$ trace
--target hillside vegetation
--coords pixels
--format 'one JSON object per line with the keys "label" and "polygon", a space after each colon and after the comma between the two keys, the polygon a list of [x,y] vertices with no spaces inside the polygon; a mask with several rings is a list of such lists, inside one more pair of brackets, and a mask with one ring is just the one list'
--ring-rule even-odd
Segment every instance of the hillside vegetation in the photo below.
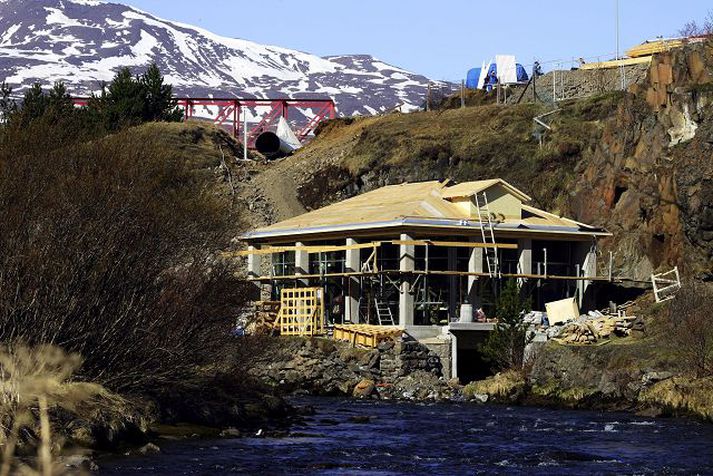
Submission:
{"label": "hillside vegetation", "polygon": [[[157,423],[187,422],[218,427],[243,424],[272,415],[280,416],[285,408],[248,379],[234,379],[249,352],[231,336],[237,314],[250,297],[249,286],[237,276],[231,263],[217,257],[244,227],[232,183],[237,167],[233,157],[239,146],[227,133],[205,125],[144,121],[176,118],[171,101],[159,106],[155,115],[146,114],[145,96],[119,76],[130,91],[105,96],[88,108],[75,110],[61,83],[47,93],[36,87],[28,92],[21,107],[5,101],[0,128],[0,306],[0,371],[9,379],[0,396],[8,405],[0,407],[0,442],[13,441],[24,451],[37,445],[44,450],[50,445],[46,432],[53,433],[52,448],[59,448],[63,443],[111,449],[125,440],[143,441],[150,426]],[[37,415],[38,404],[43,413],[39,421],[26,415]],[[64,400],[65,390],[74,392]],[[13,445],[4,458],[12,456]]]}

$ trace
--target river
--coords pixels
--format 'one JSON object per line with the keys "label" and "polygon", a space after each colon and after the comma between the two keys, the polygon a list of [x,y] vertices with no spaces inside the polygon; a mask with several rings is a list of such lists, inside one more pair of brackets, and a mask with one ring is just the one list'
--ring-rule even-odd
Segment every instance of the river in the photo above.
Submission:
{"label": "river", "polygon": [[166,475],[261,474],[317,475],[324,474],[355,475],[390,475],[413,474],[444,475],[503,474],[713,474],[713,425],[682,419],[658,419],[639,417],[629,414],[449,403],[425,404],[310,398],[295,403],[314,406],[316,413],[291,429],[291,436],[279,438],[254,437],[234,439],[166,441],[161,444],[161,454],[100,461],[100,474],[113,475],[152,474]]}

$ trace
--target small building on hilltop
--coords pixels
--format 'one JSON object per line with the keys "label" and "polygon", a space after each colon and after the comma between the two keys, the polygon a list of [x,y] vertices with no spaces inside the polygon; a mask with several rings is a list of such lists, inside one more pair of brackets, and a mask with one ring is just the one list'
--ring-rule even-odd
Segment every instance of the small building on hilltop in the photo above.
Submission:
{"label": "small building on hilltop", "polygon": [[[348,324],[367,324],[398,327],[415,339],[426,340],[445,336],[462,342],[453,348],[453,359],[461,347],[475,348],[474,338],[493,328],[495,298],[506,279],[515,279],[530,298],[534,309],[544,310],[544,303],[573,296],[584,310],[593,303],[591,283],[600,279],[597,274],[597,239],[610,235],[606,230],[552,214],[529,205],[531,197],[500,178],[455,184],[448,181],[431,181],[387,186],[248,233],[240,238],[248,244],[248,276],[276,301],[311,288],[319,292],[321,326]],[[297,300],[290,301],[289,312],[298,313],[304,308]],[[459,374],[455,362],[451,375]]]}

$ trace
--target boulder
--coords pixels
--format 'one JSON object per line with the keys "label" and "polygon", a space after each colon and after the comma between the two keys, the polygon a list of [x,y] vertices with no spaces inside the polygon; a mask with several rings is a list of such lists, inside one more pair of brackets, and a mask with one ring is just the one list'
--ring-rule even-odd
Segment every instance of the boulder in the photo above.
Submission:
{"label": "boulder", "polygon": [[142,455],[145,455],[159,453],[161,452],[161,450],[158,446],[153,443],[147,443],[147,444],[138,449],[138,453]]}
{"label": "boulder", "polygon": [[237,438],[241,436],[241,435],[240,431],[236,428],[230,427],[232,428],[227,428],[222,431],[219,435],[220,437],[227,438]]}
{"label": "boulder", "polygon": [[376,390],[376,386],[374,381],[367,379],[362,379],[354,388],[352,395],[357,398],[369,398],[374,394]]}

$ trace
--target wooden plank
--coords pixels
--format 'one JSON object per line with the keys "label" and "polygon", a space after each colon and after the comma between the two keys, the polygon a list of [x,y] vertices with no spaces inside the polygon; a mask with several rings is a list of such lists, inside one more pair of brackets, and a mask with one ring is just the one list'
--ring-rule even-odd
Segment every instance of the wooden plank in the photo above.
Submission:
{"label": "wooden plank", "polygon": [[300,246],[266,246],[259,249],[223,253],[223,256],[228,257],[240,256],[261,255],[280,253],[290,251],[304,251],[310,254],[361,249],[366,249],[375,248],[381,246],[382,242],[370,242],[361,244],[349,245]]}
{"label": "wooden plank", "polygon": [[477,248],[487,248],[510,249],[516,249],[518,248],[517,244],[508,244],[504,243],[500,244],[497,243],[493,244],[489,244],[477,242],[454,242],[442,241],[420,240],[395,240],[390,242],[395,245],[418,246],[423,246],[454,247]]}
{"label": "wooden plank", "polygon": [[349,342],[355,345],[360,345],[366,347],[375,348],[383,341],[402,337],[403,329],[390,326],[379,326],[360,324],[354,325],[334,325],[333,339]]}
{"label": "wooden plank", "polygon": [[639,64],[643,64],[650,63],[652,58],[651,56],[644,56],[646,57],[630,58],[616,60],[593,63],[586,63],[580,66],[580,70],[587,70],[606,69],[613,68],[621,66],[627,66]]}
{"label": "wooden plank", "polygon": [[281,305],[279,314],[280,331],[281,335],[294,336],[310,336],[323,333],[323,327],[324,305],[321,294],[324,291],[320,288],[295,288],[281,290]]}
{"label": "wooden plank", "polygon": [[[432,270],[426,271],[415,270],[413,271],[383,270],[375,272],[326,273],[321,275],[312,274],[308,275],[263,276],[246,278],[248,281],[257,282],[262,282],[294,280],[351,277],[385,275],[393,274],[436,275],[467,276],[490,277],[489,273],[485,272],[443,271],[436,271]],[[573,276],[547,275],[503,273],[502,277],[511,278],[538,279],[571,280],[594,281],[610,281],[609,276]],[[613,281],[636,281],[630,278],[625,278],[617,277]]]}
{"label": "wooden plank", "polygon": [[635,46],[626,51],[627,56],[634,58],[645,56],[650,56],[654,54],[670,50],[676,48],[682,47],[684,43],[682,39],[672,39],[670,40],[666,40],[654,41]]}

